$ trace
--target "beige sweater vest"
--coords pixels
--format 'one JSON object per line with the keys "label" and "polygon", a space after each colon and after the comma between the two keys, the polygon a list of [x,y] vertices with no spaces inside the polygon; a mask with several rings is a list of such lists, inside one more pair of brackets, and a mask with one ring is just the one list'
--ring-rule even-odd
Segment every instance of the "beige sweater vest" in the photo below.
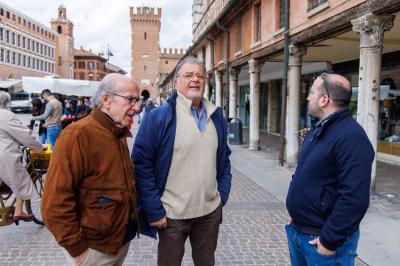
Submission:
{"label": "beige sweater vest", "polygon": [[218,142],[217,132],[211,118],[211,114],[215,111],[216,107],[203,98],[203,103],[206,108],[207,114],[207,121],[204,133],[200,133],[194,118],[191,112],[191,102],[179,93],[177,99],[176,112],[177,126],[172,160],[168,176],[165,190],[161,199],[168,218],[175,219],[189,219],[204,216],[214,211],[219,205],[221,201],[219,193],[217,189],[216,170],[216,162]]}

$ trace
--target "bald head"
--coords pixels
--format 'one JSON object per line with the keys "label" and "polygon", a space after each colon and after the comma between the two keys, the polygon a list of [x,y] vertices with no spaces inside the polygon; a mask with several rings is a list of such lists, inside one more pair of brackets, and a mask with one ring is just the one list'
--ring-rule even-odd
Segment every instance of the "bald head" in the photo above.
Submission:
{"label": "bald head", "polygon": [[320,77],[320,84],[319,88],[322,94],[327,93],[335,106],[342,108],[347,107],[349,104],[351,99],[352,91],[350,82],[345,77],[338,74],[325,74],[324,78]]}

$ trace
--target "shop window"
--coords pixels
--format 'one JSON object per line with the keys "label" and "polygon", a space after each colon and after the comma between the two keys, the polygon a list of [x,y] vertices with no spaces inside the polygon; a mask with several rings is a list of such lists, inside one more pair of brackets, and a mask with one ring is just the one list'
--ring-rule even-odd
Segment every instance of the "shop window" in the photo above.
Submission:
{"label": "shop window", "polygon": [[308,10],[306,11],[309,11],[315,8],[316,8],[321,5],[328,2],[328,0],[308,0]]}

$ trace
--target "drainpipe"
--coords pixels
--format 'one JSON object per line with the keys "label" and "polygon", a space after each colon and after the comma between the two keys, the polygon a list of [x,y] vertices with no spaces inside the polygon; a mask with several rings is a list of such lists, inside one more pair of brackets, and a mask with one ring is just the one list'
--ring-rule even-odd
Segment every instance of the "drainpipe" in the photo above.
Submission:
{"label": "drainpipe", "polygon": [[282,167],[284,164],[285,138],[286,127],[285,129],[286,122],[286,116],[287,94],[287,80],[288,72],[289,50],[289,44],[290,40],[289,33],[289,18],[290,0],[285,0],[285,13],[284,36],[284,70],[281,89],[282,90],[281,97],[281,108],[280,131],[280,147],[279,162]]}
{"label": "drainpipe", "polygon": [[216,26],[223,31],[226,32],[227,37],[226,48],[227,51],[226,56],[227,56],[226,63],[226,73],[225,71],[226,77],[226,88],[225,93],[226,94],[225,115],[227,120],[229,123],[229,74],[230,60],[229,62],[230,54],[230,33],[228,29],[220,25],[219,21],[217,21]]}
{"label": "drainpipe", "polygon": [[[215,96],[215,88],[216,84],[215,80],[215,76],[214,69],[215,71],[214,56],[214,48],[215,44],[214,39],[209,38],[207,33],[206,38],[210,43],[211,60],[212,76],[212,81],[213,93]],[[211,96],[210,94],[209,97]]]}

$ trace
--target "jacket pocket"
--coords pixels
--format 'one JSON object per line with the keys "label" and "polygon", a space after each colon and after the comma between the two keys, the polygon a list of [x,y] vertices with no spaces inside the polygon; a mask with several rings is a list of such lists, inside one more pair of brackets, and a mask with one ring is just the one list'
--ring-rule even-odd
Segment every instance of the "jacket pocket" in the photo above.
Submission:
{"label": "jacket pocket", "polygon": [[115,217],[115,213],[122,201],[122,195],[120,191],[103,193],[99,191],[91,192],[93,191],[88,191],[84,197],[82,197],[82,209],[81,226],[83,230],[84,234],[87,239],[102,239],[112,234],[112,229],[114,222]]}

